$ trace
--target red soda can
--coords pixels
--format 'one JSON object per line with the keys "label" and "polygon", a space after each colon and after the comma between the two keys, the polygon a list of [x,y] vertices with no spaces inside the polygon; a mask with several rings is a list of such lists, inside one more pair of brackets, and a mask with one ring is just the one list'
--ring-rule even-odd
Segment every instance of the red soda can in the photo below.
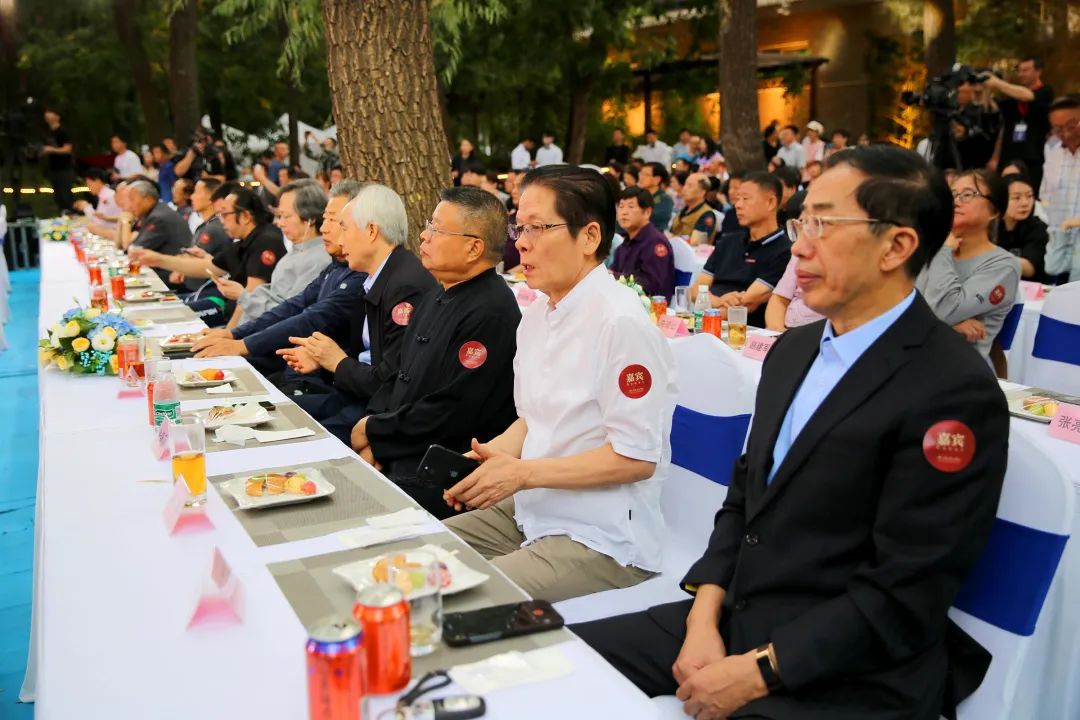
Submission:
{"label": "red soda can", "polygon": [[411,666],[409,620],[409,604],[400,590],[389,584],[376,584],[362,590],[353,609],[353,615],[363,630],[366,661],[366,681],[364,685],[366,694],[379,695],[396,693],[405,689],[411,677]]}
{"label": "red soda can", "polygon": [[126,290],[125,278],[121,275],[112,275],[110,279],[111,292],[114,300],[122,300],[125,298]]}
{"label": "red soda can", "polygon": [[306,660],[308,684],[309,720],[361,720],[360,709],[363,686],[363,634],[359,626],[350,619],[328,618],[316,624],[309,632],[309,639],[306,644]]}

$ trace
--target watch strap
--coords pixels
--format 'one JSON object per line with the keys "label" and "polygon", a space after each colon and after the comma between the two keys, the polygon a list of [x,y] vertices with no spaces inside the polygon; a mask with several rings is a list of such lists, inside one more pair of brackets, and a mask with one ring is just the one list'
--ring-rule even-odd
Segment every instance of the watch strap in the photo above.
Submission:
{"label": "watch strap", "polygon": [[755,654],[755,658],[763,679],[770,693],[782,687],[782,683],[779,674],[777,673],[769,643],[756,648]]}

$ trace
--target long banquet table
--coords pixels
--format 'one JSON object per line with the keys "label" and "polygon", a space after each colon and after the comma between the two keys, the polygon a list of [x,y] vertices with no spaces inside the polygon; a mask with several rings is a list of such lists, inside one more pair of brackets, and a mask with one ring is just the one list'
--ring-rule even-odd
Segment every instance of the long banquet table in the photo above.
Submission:
{"label": "long banquet table", "polygon": [[[117,378],[76,377],[50,370],[40,372],[40,464],[38,481],[32,633],[27,673],[20,697],[36,701],[36,718],[258,718],[292,720],[306,716],[305,629],[267,565],[343,551],[346,547],[335,534],[258,548],[216,490],[208,483],[207,513],[215,529],[199,534],[167,535],[161,515],[170,491],[169,463],[152,457],[145,399],[116,399]],[[497,690],[485,695],[491,718],[581,717],[600,700],[612,717],[653,718],[654,704],[576,637],[565,630],[533,637],[557,649],[572,671],[560,677]],[[207,453],[208,476],[342,458],[361,465],[381,492],[393,491],[407,505],[416,505],[333,436],[310,441]],[[215,546],[219,548],[244,587],[243,622],[229,627],[185,629]],[[86,275],[66,243],[42,245],[41,329],[48,327],[77,300],[87,302]],[[529,646],[504,641],[468,650],[440,650],[437,659],[447,666]],[[483,587],[446,599],[449,609],[490,585],[501,585],[504,596],[525,600],[525,595],[477,555],[491,578]],[[253,397],[279,403],[287,399],[260,376],[265,391]],[[224,368],[248,366],[241,358],[217,358],[211,364]],[[173,363],[180,368],[208,367],[209,361],[190,360]],[[182,402],[184,412],[214,404],[209,400]],[[371,554],[412,545],[404,541],[370,549]],[[446,535],[444,544],[461,543]],[[459,558],[472,551],[462,545]]]}

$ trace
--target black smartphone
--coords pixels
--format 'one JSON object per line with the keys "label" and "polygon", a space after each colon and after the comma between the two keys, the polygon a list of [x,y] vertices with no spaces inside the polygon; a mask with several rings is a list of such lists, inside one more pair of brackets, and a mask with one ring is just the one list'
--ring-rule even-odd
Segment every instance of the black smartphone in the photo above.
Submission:
{"label": "black smartphone", "polygon": [[480,462],[436,444],[432,444],[428,449],[423,457],[417,470],[418,479],[445,489],[448,489],[467,476],[479,467]]}
{"label": "black smartphone", "polygon": [[261,401],[257,404],[259,405],[268,411],[273,411],[277,408],[274,404],[268,401]]}
{"label": "black smartphone", "polygon": [[445,614],[443,621],[443,638],[448,645],[455,647],[474,645],[506,638],[558,629],[564,627],[564,620],[548,601],[540,600],[531,600],[524,602],[497,606],[473,611]]}

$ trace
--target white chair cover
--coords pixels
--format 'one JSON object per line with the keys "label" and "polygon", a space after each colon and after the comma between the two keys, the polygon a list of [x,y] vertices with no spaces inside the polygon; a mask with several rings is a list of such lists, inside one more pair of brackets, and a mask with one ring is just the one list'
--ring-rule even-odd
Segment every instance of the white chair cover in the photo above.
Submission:
{"label": "white chair cover", "polygon": [[1072,282],[1055,288],[1047,295],[1039,321],[1031,356],[1027,361],[1025,384],[1080,396],[1080,282]]}

